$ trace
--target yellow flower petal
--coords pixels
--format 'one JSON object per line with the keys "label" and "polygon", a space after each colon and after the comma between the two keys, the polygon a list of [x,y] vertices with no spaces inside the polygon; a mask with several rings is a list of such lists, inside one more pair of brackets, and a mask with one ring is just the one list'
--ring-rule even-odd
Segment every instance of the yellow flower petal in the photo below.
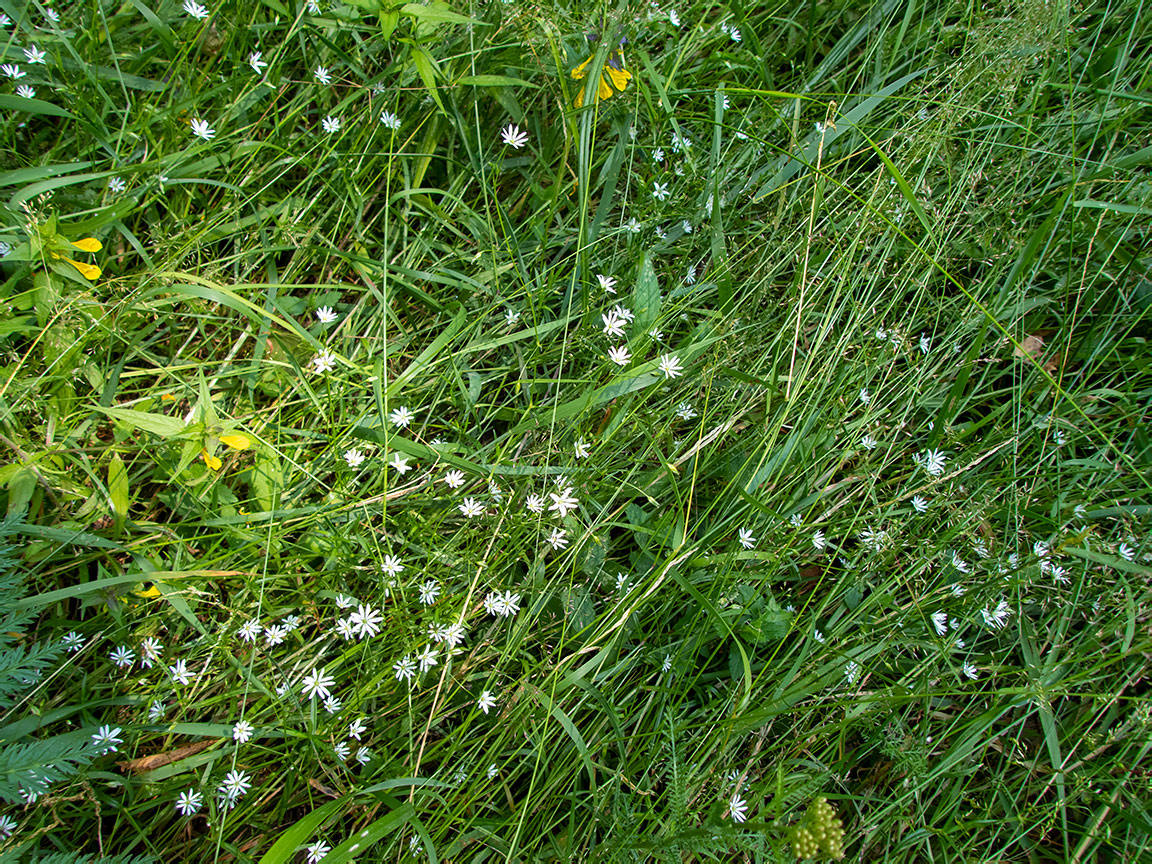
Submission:
{"label": "yellow flower petal", "polygon": [[206,464],[211,470],[215,471],[220,469],[222,465],[221,460],[204,449],[201,453],[202,458]]}
{"label": "yellow flower petal", "polygon": [[101,274],[101,270],[97,266],[73,260],[69,258],[64,259],[68,261],[86,278],[93,281],[99,278]]}
{"label": "yellow flower petal", "polygon": [[228,434],[220,436],[219,440],[230,448],[238,450],[245,450],[250,446],[251,442],[246,436],[238,434]]}
{"label": "yellow flower petal", "polygon": [[75,247],[86,252],[95,252],[99,251],[103,248],[101,242],[94,238],[89,237],[70,243]]}
{"label": "yellow flower petal", "polygon": [[163,393],[161,396],[162,401],[175,401],[175,397],[169,393]]}

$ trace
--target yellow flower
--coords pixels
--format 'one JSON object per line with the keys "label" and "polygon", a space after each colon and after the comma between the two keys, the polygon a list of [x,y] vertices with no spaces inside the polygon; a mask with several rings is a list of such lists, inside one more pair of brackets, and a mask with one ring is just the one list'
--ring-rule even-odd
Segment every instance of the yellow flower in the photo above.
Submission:
{"label": "yellow flower", "polygon": [[70,263],[86,278],[91,281],[94,281],[100,277],[101,273],[100,268],[96,266],[65,257],[64,259]]}
{"label": "yellow flower", "polygon": [[[597,101],[604,100],[617,93],[623,93],[632,77],[631,73],[626,69],[622,50],[613,50],[608,56],[603,67],[597,90]],[[571,75],[575,80],[580,80],[587,76],[587,67],[594,57],[590,57],[572,71]],[[578,93],[575,105],[581,107],[583,100],[583,89]]]}
{"label": "yellow flower", "polygon": [[215,471],[221,469],[222,463],[220,459],[214,455],[210,454],[206,449],[202,449],[201,455],[205,463],[211,470]]}
{"label": "yellow flower", "polygon": [[245,450],[250,446],[251,442],[246,436],[238,434],[228,434],[220,436],[219,440],[224,444],[233,449],[240,450]]}
{"label": "yellow flower", "polygon": [[71,245],[82,251],[89,252],[95,252],[99,251],[103,248],[101,242],[94,238],[89,237],[77,241],[71,242]]}

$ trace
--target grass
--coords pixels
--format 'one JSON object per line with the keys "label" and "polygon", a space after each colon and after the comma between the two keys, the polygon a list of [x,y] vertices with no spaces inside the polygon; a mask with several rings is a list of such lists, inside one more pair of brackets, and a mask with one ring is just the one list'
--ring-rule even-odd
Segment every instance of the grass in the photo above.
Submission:
{"label": "grass", "polygon": [[[3,375],[0,379],[5,620],[0,671],[4,860],[326,860],[795,860],[792,829],[815,825],[825,797],[841,820],[845,855],[858,861],[1138,861],[1149,843],[1149,411],[1149,29],[1140,4],[963,4],[557,5],[217,2],[199,17],[168,1],[57,5],[5,3],[3,92]],[[591,53],[593,71],[612,61],[622,34],[629,86],[596,104],[596,78],[569,75]],[[304,692],[322,671],[339,706]],[[500,140],[509,123],[528,135],[522,148]],[[203,799],[187,816],[175,804],[190,791]],[[223,798],[229,774],[248,788]]]}

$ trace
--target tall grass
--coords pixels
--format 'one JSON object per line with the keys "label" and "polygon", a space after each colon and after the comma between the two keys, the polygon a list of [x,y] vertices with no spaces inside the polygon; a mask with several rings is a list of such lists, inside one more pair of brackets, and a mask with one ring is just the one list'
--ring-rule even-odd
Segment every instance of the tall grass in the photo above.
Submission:
{"label": "tall grass", "polygon": [[[3,8],[4,261],[1,498],[22,541],[17,567],[32,645],[61,644],[61,658],[12,685],[0,745],[80,734],[92,763],[63,778],[5,774],[4,854],[12,860],[387,860],[796,860],[796,829],[815,825],[825,797],[842,822],[845,855],[864,861],[1136,861],[1149,849],[1149,503],[1148,228],[1149,32],[1140,3],[963,5],[949,3],[656,5],[285,3],[134,3]],[[623,65],[632,79],[597,102],[599,77]]]}

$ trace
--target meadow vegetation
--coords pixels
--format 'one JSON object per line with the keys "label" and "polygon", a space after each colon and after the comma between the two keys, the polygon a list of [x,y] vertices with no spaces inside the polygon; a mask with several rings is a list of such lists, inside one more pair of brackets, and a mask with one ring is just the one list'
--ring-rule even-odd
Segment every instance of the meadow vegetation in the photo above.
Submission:
{"label": "meadow vegetation", "polygon": [[0,4],[0,285],[0,541],[0,861],[792,861],[1131,862],[1148,853],[1152,794],[1149,373],[1152,21],[1141,3],[907,0],[728,3],[391,2],[387,0],[98,0]]}

